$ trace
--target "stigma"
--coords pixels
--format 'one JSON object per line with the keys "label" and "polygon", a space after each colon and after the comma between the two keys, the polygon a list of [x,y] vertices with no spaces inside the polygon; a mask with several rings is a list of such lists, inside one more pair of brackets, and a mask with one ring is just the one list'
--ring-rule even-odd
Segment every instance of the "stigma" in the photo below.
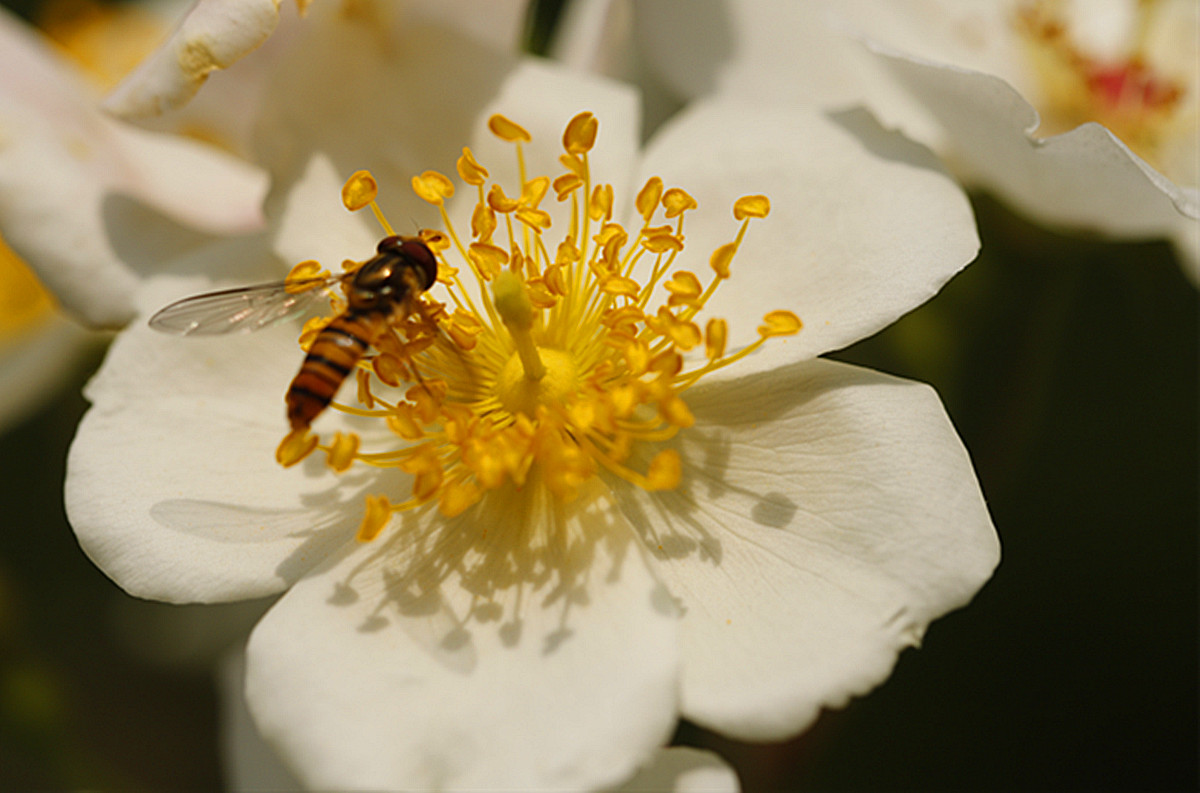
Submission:
{"label": "stigma", "polygon": [[[683,461],[668,441],[695,424],[685,393],[708,374],[750,355],[771,338],[798,333],[802,321],[787,309],[767,312],[759,326],[757,339],[734,352],[727,351],[728,324],[724,318],[703,316],[706,303],[735,274],[737,253],[753,223],[768,218],[771,203],[765,195],[742,196],[733,201],[730,240],[708,254],[709,270],[699,274],[675,266],[685,246],[684,230],[699,208],[686,190],[653,177],[622,208],[611,186],[592,173],[589,160],[600,126],[592,113],[582,112],[569,122],[562,136],[561,174],[526,175],[524,149],[533,139],[521,125],[498,114],[489,120],[490,132],[513,146],[521,183],[499,186],[468,148],[457,161],[457,176],[476,196],[469,229],[455,228],[445,207],[456,187],[444,174],[428,171],[412,179],[415,194],[438,209],[443,228],[419,234],[438,261],[437,284],[415,298],[411,310],[397,312],[354,372],[356,404],[331,403],[334,410],[381,421],[394,441],[381,449],[367,449],[354,433],[339,433],[325,443],[303,430],[291,433],[278,448],[277,460],[288,466],[319,450],[338,473],[359,465],[401,469],[412,477],[411,493],[370,495],[357,539],[368,542],[379,535],[398,511],[435,507],[447,518],[462,514],[498,488],[544,489],[560,502],[575,499],[589,480],[596,476],[652,491],[674,489],[682,481]],[[343,202],[350,211],[370,208],[387,234],[394,233],[374,201],[378,188],[371,175],[359,171],[343,187]],[[344,301],[333,299],[330,316],[310,322],[300,336],[303,347],[344,309]],[[565,228],[556,228],[544,206],[549,198],[566,206]],[[627,227],[616,220],[620,208],[636,220]],[[297,280],[317,266],[307,261]],[[641,444],[654,453],[632,455]]]}

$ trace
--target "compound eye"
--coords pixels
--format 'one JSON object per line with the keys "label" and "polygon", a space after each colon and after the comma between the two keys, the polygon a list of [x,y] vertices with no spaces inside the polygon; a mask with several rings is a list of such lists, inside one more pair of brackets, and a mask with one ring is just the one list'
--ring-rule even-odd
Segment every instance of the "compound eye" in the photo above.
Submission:
{"label": "compound eye", "polygon": [[414,238],[408,238],[402,242],[399,252],[404,258],[418,269],[422,279],[422,288],[426,290],[432,287],[436,280],[438,268],[436,258],[430,248],[421,240]]}
{"label": "compound eye", "polygon": [[377,253],[399,253],[404,244],[404,240],[399,235],[391,235],[384,238],[377,244]]}

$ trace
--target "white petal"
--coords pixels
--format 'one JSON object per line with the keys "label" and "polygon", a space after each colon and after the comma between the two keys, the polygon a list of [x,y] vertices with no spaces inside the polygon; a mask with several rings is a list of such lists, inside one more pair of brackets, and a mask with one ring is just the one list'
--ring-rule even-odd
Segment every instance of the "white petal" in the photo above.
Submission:
{"label": "white petal", "polygon": [[810,110],[719,100],[697,102],[661,130],[648,146],[642,176],[661,175],[667,185],[683,186],[701,205],[685,222],[686,248],[677,265],[709,280],[709,257],[715,248],[734,239],[738,227],[730,212],[736,198],[764,192],[771,200],[771,216],[752,224],[732,266],[733,274],[706,306],[703,316],[723,316],[729,319],[731,349],[756,339],[756,326],[767,311],[784,308],[797,314],[805,325],[799,335],[769,344],[736,371],[761,370],[838,349],[872,334],[934,295],[949,278],[974,258],[979,246],[971,210],[964,194],[925,148],[881,127],[863,110],[826,115]]}
{"label": "white petal", "polygon": [[[93,98],[72,69],[20,24],[0,13],[0,234],[35,269],[66,310],[93,325],[110,328],[124,324],[132,315],[132,298],[142,267],[153,268],[157,260],[193,242],[196,236],[144,207],[149,206],[195,228],[220,232],[245,230],[261,224],[259,204],[266,185],[260,173],[198,143],[135,130],[114,122],[93,110]],[[133,261],[125,249],[131,245],[145,249],[147,239],[164,242],[148,261]]]}
{"label": "white petal", "polygon": [[970,176],[1014,204],[1018,209],[1044,222],[1093,231],[1109,236],[1142,238],[1167,235],[1181,214],[1192,219],[1200,217],[1196,197],[1154,170],[1104,127],[1090,122],[1063,134],[1039,140],[1033,133],[1038,124],[1036,111],[1008,84],[995,76],[917,60],[877,46],[880,57],[947,130],[958,160]]}
{"label": "white petal", "polygon": [[409,515],[374,543],[354,550],[293,587],[254,630],[248,649],[247,697],[258,726],[307,785],[332,789],[589,789],[628,778],[669,735],[675,721],[677,688],[677,612],[645,565],[642,550],[596,480],[575,502],[540,553],[530,541],[549,526],[520,499],[490,498],[457,520]]}
{"label": "white petal", "polygon": [[334,273],[341,272],[341,264],[345,259],[364,260],[374,253],[376,244],[384,234],[379,230],[369,228],[361,212],[357,214],[349,212],[342,203],[341,188],[352,172],[338,173],[329,158],[319,150],[312,155],[303,173],[285,196],[280,218],[274,233],[274,249],[282,261],[292,264],[308,260],[315,260]]}
{"label": "white petal", "polygon": [[[591,109],[600,118],[605,152],[626,148],[615,168],[605,169],[603,178],[619,189],[627,178],[638,126],[636,96],[629,88],[487,47],[450,27],[433,24],[411,27],[385,5],[376,24],[353,16],[338,15],[305,30],[305,36],[280,65],[276,83],[269,88],[259,131],[262,161],[273,175],[275,196],[286,195],[307,166],[311,150],[321,150],[342,180],[361,168],[371,171],[380,187],[378,201],[389,221],[402,231],[442,225],[436,210],[412,194],[411,177],[431,169],[455,178],[454,168],[464,146],[470,145],[488,169],[501,174],[516,170],[514,147],[500,144],[486,129],[488,116],[500,111],[535,134],[535,145],[526,147],[530,175],[562,172],[557,160],[563,127],[581,109]],[[506,190],[519,193],[519,186],[506,181]],[[544,208],[555,209],[553,195],[544,202]],[[612,159],[604,152],[596,169]],[[459,185],[460,196],[475,194]]]}
{"label": "white petal", "polygon": [[965,604],[985,582],[998,561],[998,543],[969,460],[935,394],[926,386],[838,363],[818,360],[688,392],[697,427],[678,436],[685,476],[681,489],[652,497],[639,493],[621,506],[655,551],[657,571],[683,605],[683,716],[742,740],[777,740],[808,727],[822,707],[839,707],[884,681],[901,650],[918,644],[930,620]]}
{"label": "white petal", "polygon": [[225,68],[259,46],[273,31],[279,20],[279,0],[198,0],[168,40],[121,83],[106,101],[106,108],[117,115],[132,118],[157,115],[182,105],[191,98],[214,70]]}
{"label": "white petal", "polygon": [[632,32],[635,7],[629,0],[578,0],[567,5],[556,25],[550,48],[552,58],[575,69],[618,79],[632,79],[635,69]]}
{"label": "white petal", "polygon": [[638,793],[658,792],[685,793],[737,793],[741,788],[736,772],[715,753],[689,747],[677,746],[660,750],[649,764],[640,770],[634,777],[614,790],[619,792]]}
{"label": "white petal", "polygon": [[[174,602],[237,600],[279,592],[352,536],[362,518],[362,478],[354,475],[337,477],[323,471],[323,462],[312,458],[296,469],[283,469],[274,460],[275,448],[287,431],[282,398],[303,357],[296,343],[296,327],[278,327],[253,334],[202,339],[165,336],[139,323],[119,336],[86,393],[93,405],[82,421],[70,451],[65,492],[68,516],[86,553],[131,595]],[[148,305],[161,306],[184,291],[200,291],[202,282],[166,278],[153,281],[143,297]],[[232,259],[264,255],[262,242],[224,247]]]}
{"label": "white petal", "polygon": [[[732,0],[709,0],[698,5],[696,0],[662,0],[635,5],[639,55],[657,78],[687,100],[715,92],[737,97],[793,106],[803,104],[840,109],[865,103],[890,126],[898,126],[922,142],[936,141],[936,129],[920,106],[895,88],[895,83],[844,31],[861,11],[854,3],[803,2],[799,0],[758,0],[749,3]],[[871,18],[886,19],[891,32],[905,17],[892,4],[868,3]]]}

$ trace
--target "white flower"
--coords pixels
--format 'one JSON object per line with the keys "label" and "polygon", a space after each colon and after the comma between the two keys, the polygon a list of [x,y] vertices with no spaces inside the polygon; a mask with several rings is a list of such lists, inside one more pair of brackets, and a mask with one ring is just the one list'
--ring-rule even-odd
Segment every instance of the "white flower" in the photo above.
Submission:
{"label": "white flower", "polygon": [[[571,27],[559,47],[564,57],[586,66],[611,67],[605,53],[632,40],[639,57],[619,59],[623,64],[642,62],[641,82],[665,84],[669,92],[686,98],[714,91],[840,108],[858,102],[946,155],[965,178],[996,193],[1038,222],[1124,238],[1168,237],[1176,243],[1193,277],[1200,277],[1200,179],[1197,165],[1200,149],[1200,80],[1196,72],[1200,6],[1190,0],[1053,3],[1034,0],[923,2],[836,2],[711,2],[701,14],[692,3],[585,3],[592,25]],[[848,36],[847,32],[870,43],[870,51]]]}
{"label": "white flower", "polygon": [[[275,328],[246,337],[179,340],[134,325],[119,337],[87,394],[93,403],[70,454],[68,513],[88,554],[132,594],[174,601],[223,601],[287,591],[257,627],[248,646],[247,699],[260,730],[303,782],[320,787],[600,787],[618,784],[654,756],[681,715],[740,739],[779,739],[804,729],[823,707],[840,705],[886,678],[899,650],[917,644],[929,621],[967,601],[990,574],[999,549],[968,460],[934,393],[925,386],[815,358],[874,332],[932,295],[978,249],[968,204],[928,152],[852,113],[832,122],[819,114],[738,104],[697,105],[638,154],[634,99],[628,92],[513,62],[484,101],[462,106],[475,119],[470,151],[518,206],[494,198],[495,229],[476,208],[485,189],[460,189],[436,227],[481,246],[486,228],[500,254],[476,246],[474,266],[486,269],[518,249],[538,265],[523,268],[532,300],[560,300],[605,268],[563,270],[561,291],[549,272],[573,213],[580,248],[606,223],[623,221],[629,238],[612,255],[639,250],[640,211],[653,211],[648,251],[628,277],[645,284],[651,259],[686,245],[659,281],[729,324],[724,354],[717,325],[702,336],[717,365],[758,339],[763,315],[782,308],[801,317],[805,328],[686,385],[707,358],[676,360],[662,339],[691,336],[684,308],[645,321],[589,312],[557,320],[558,344],[534,334],[544,358],[576,363],[578,378],[519,403],[531,415],[534,446],[506,446],[514,406],[498,393],[495,434],[465,391],[492,388],[496,354],[513,361],[508,325],[487,311],[463,306],[423,354],[386,344],[356,382],[380,419],[329,410],[316,420],[324,452],[289,470],[268,461],[284,429],[280,400],[296,370],[295,328]],[[373,164],[387,218],[430,216],[397,196],[395,173],[419,150],[459,152],[448,140],[388,136],[408,98],[351,105],[343,94],[309,96],[318,149],[279,200],[284,213],[274,247],[287,262],[315,256],[327,265],[369,255],[378,236],[334,204],[353,149]],[[604,129],[582,172],[577,167],[588,134],[575,127],[577,184],[554,182],[567,200],[534,206],[562,165],[552,147],[570,114],[560,109],[567,99],[595,110]],[[206,271],[214,261],[268,267],[274,260],[264,238],[247,238],[200,251],[179,266]],[[519,179],[511,144],[484,132],[482,121],[498,110],[525,123],[532,135]],[[159,277],[138,298],[146,312],[206,285],[195,278]],[[711,296],[694,294],[684,270],[702,273],[717,249],[734,276]],[[396,363],[427,373],[413,408],[379,380]],[[627,334],[648,327],[655,386],[628,375],[638,355]],[[739,226],[726,214],[736,198],[768,193],[738,205],[753,224],[733,250]],[[471,268],[451,247],[442,254],[445,279],[455,266],[469,284]],[[644,406],[615,431],[602,415],[625,404]],[[447,195],[441,179],[427,174],[416,182],[429,201]],[[770,315],[767,335],[796,329],[787,312]],[[585,362],[574,341],[608,338]],[[641,188],[653,174],[689,193]],[[442,382],[433,417],[421,418],[423,394],[438,394]],[[604,288],[621,295],[625,285],[609,270]],[[402,441],[414,414],[421,443]],[[407,108],[420,119],[437,118],[425,105]],[[467,288],[476,306],[488,290]],[[471,350],[472,318],[483,326]],[[523,137],[497,121],[508,141]]]}
{"label": "white flower", "polygon": [[97,95],[80,71],[9,14],[0,11],[0,234],[20,257],[28,262],[66,311],[92,325],[115,328],[133,316],[132,294],[144,270],[153,269],[161,257],[176,255],[200,237],[194,230],[183,234],[180,223],[200,231],[225,233],[253,228],[261,222],[262,177],[250,167],[197,141],[135,129],[106,117],[96,110]]}

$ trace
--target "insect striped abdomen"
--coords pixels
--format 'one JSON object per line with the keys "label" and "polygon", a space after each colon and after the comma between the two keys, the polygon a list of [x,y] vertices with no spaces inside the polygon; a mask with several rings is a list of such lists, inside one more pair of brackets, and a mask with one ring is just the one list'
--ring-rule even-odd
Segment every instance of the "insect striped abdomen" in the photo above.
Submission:
{"label": "insect striped abdomen", "polygon": [[333,319],[317,336],[297,375],[292,382],[286,394],[287,415],[292,429],[307,428],[332,400],[341,384],[353,371],[355,366],[382,331],[385,318],[380,313],[348,312]]}

